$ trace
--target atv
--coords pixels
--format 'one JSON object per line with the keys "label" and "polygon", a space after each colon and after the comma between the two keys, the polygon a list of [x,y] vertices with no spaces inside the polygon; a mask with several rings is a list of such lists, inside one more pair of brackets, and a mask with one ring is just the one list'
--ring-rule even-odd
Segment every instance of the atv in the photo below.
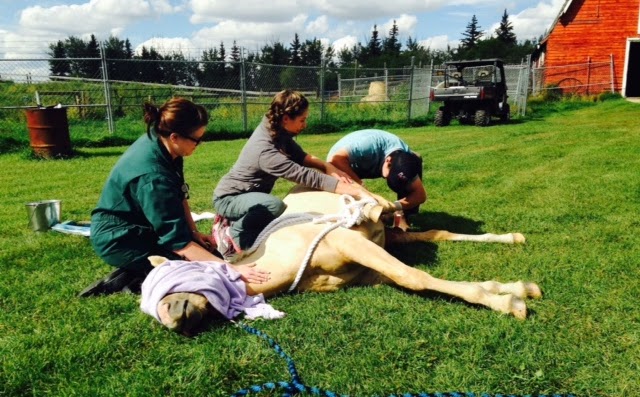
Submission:
{"label": "atv", "polygon": [[439,127],[449,125],[452,119],[456,119],[463,124],[474,124],[481,127],[490,125],[492,117],[497,117],[503,122],[508,122],[510,118],[510,107],[507,101],[508,96],[503,61],[499,59],[455,61],[445,63],[443,72],[439,74],[443,80],[431,89],[430,97],[431,101],[440,101],[444,103],[439,108],[434,118],[434,124]]}

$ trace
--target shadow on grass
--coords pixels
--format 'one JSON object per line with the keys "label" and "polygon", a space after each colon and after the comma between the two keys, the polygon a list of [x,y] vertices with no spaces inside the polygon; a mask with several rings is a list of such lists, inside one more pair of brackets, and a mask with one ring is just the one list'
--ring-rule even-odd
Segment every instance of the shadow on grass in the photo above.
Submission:
{"label": "shadow on grass", "polygon": [[484,222],[474,220],[464,217],[442,212],[424,212],[415,216],[413,220],[413,224],[412,228],[423,231],[434,229],[441,230],[445,230],[456,233],[469,234],[480,234],[485,233],[482,229]]}
{"label": "shadow on grass", "polygon": [[[482,229],[484,222],[473,220],[465,217],[453,215],[443,212],[423,212],[413,217],[411,231],[445,230],[456,233],[467,234],[481,234],[485,233]],[[437,262],[438,258],[437,252],[438,248],[437,243],[427,242],[422,243],[412,243],[413,248],[407,248],[407,246],[392,246],[387,248],[388,252],[399,260],[406,264],[423,264],[431,267]]]}
{"label": "shadow on grass", "polygon": [[108,150],[97,152],[87,152],[80,150],[73,149],[73,157],[78,158],[88,158],[111,157],[118,157],[122,156],[123,152],[122,150]]}

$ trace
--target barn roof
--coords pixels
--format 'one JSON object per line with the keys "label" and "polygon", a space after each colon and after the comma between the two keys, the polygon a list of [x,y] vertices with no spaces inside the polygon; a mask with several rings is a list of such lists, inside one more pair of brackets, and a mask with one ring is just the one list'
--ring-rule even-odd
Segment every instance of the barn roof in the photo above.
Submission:
{"label": "barn roof", "polygon": [[573,0],[565,0],[565,1],[556,17],[550,27],[547,31],[544,37],[541,39],[540,44],[544,43],[548,38],[554,29],[559,20],[569,9],[573,2]]}

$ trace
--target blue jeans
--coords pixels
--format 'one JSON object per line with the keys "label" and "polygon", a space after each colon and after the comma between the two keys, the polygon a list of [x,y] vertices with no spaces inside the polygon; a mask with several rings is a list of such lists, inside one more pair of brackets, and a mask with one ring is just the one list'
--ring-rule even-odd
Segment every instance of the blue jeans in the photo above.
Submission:
{"label": "blue jeans", "polygon": [[214,206],[217,213],[231,221],[230,234],[233,239],[239,246],[243,250],[250,248],[262,230],[272,221],[282,214],[286,208],[285,203],[277,197],[267,193],[255,192],[251,192],[235,195],[231,195],[220,197],[214,197]]}

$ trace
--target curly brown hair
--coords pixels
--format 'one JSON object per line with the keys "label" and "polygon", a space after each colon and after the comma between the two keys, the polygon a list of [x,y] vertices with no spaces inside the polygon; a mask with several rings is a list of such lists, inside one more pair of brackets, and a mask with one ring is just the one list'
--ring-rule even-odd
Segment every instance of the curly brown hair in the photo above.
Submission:
{"label": "curly brown hair", "polygon": [[152,130],[158,135],[166,138],[172,133],[188,137],[200,128],[207,125],[209,120],[209,116],[205,108],[186,99],[182,98],[172,98],[166,102],[159,108],[150,103],[144,103],[144,120],[147,126],[146,133],[150,136]]}
{"label": "curly brown hair", "polygon": [[289,116],[291,118],[296,118],[305,112],[309,108],[309,103],[305,96],[299,92],[291,90],[284,90],[275,95],[272,101],[269,109],[266,114],[269,124],[269,128],[271,132],[271,136],[275,137],[282,132],[282,121],[285,115]]}

